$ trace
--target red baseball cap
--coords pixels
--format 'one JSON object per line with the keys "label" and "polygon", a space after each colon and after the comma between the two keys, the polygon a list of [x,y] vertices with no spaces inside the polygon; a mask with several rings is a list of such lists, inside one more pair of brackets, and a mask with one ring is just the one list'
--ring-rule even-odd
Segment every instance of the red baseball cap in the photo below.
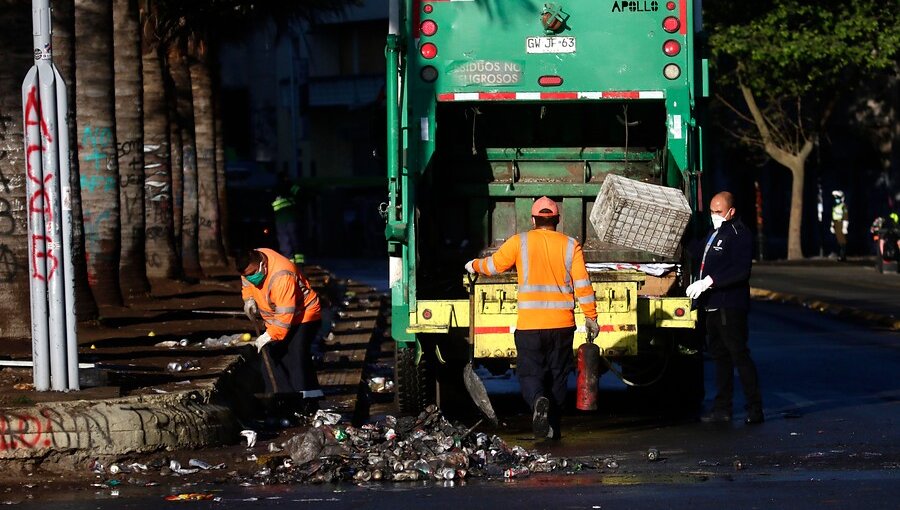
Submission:
{"label": "red baseball cap", "polygon": [[[534,201],[531,211],[531,216],[542,217],[550,217],[559,216],[559,210],[556,202],[546,196],[544,196]],[[543,210],[548,210],[551,212],[540,212]]]}

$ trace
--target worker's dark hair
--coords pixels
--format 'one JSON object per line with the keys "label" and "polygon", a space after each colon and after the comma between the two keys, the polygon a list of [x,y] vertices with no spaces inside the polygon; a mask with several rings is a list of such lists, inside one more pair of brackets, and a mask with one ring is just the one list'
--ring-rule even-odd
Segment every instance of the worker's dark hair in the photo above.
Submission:
{"label": "worker's dark hair", "polygon": [[244,270],[250,265],[257,266],[262,262],[263,256],[258,250],[253,249],[238,254],[235,259],[235,268],[239,274],[243,274]]}
{"label": "worker's dark hair", "polygon": [[[559,215],[555,216],[546,217],[540,216],[533,216],[535,227],[541,228],[542,227],[556,227],[559,223]],[[540,212],[542,213],[551,211],[547,209],[542,209]]]}

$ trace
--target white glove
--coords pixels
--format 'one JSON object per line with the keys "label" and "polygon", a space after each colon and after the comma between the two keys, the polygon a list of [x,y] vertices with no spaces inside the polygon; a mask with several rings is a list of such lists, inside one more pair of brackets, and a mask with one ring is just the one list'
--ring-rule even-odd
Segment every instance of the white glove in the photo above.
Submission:
{"label": "white glove", "polygon": [[465,264],[465,268],[468,273],[471,274],[475,274],[476,270],[474,269],[474,265],[475,259],[472,259]]}
{"label": "white glove", "polygon": [[256,339],[254,343],[260,353],[266,344],[272,341],[272,340],[268,332],[265,332]]}
{"label": "white glove", "polygon": [[713,284],[713,279],[709,276],[704,277],[704,278],[689,285],[686,290],[686,295],[692,299],[696,299]]}
{"label": "white glove", "polygon": [[255,319],[255,318],[258,313],[258,306],[253,298],[249,298],[244,301],[244,312],[251,320]]}
{"label": "white glove", "polygon": [[585,328],[588,340],[592,340],[599,335],[599,326],[596,320],[589,318],[585,318]]}
{"label": "white glove", "polygon": [[848,235],[849,223],[849,221],[845,220],[842,223],[842,232],[844,235]]}

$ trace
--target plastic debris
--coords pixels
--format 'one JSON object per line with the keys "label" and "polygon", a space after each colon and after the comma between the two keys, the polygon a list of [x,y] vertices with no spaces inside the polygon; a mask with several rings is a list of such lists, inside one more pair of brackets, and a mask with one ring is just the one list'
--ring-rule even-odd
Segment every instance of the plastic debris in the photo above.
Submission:
{"label": "plastic debris", "polygon": [[430,406],[418,416],[399,417],[387,416],[381,421],[357,427],[340,420],[340,415],[324,410],[317,412],[311,428],[285,441],[283,457],[276,454],[267,459],[260,471],[244,482],[250,484],[267,483],[326,483],[342,481],[358,482],[434,480],[443,483],[451,483],[471,477],[519,478],[538,473],[566,469],[571,465],[568,460],[531,452],[521,447],[508,445],[498,436],[491,436],[447,421],[435,406]]}
{"label": "plastic debris", "polygon": [[188,463],[190,466],[198,468],[202,470],[215,470],[224,469],[227,465],[224,463],[213,465],[199,459],[190,459]]}
{"label": "plastic debris", "polygon": [[283,449],[273,442],[270,442],[268,446],[268,450],[270,453],[274,453],[281,452],[282,450]]}
{"label": "plastic debris", "polygon": [[197,468],[183,468],[179,462],[175,460],[171,460],[169,464],[169,469],[173,472],[179,475],[193,474],[198,472],[200,470]]}
{"label": "plastic debris", "polygon": [[252,448],[255,446],[257,439],[257,433],[252,430],[244,430],[239,434],[246,438],[247,444],[247,448]]}
{"label": "plastic debris", "polygon": [[313,420],[321,420],[322,425],[334,425],[338,423],[341,418],[340,414],[323,410],[318,410],[313,417]]}
{"label": "plastic debris", "polygon": [[393,391],[394,386],[394,382],[385,378],[386,377],[374,377],[370,379],[368,385],[371,392],[378,393],[388,393]]}
{"label": "plastic debris", "polygon": [[166,501],[192,501],[207,500],[211,500],[215,497],[209,493],[183,493],[181,494],[164,496]]}

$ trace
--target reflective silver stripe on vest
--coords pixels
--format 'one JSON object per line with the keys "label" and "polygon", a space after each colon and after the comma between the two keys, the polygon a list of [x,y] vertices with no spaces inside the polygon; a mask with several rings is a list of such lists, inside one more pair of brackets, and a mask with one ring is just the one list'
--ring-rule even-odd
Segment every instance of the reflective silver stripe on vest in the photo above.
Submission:
{"label": "reflective silver stripe on vest", "polygon": [[574,303],[571,301],[529,301],[521,302],[521,300],[518,304],[519,309],[565,309],[570,310],[574,308]]}
{"label": "reflective silver stripe on vest", "polygon": [[284,275],[288,275],[293,276],[296,280],[296,275],[292,271],[288,270],[280,270],[272,275],[269,280],[269,283],[266,289],[266,297],[270,308],[274,310],[276,307],[274,302],[271,297],[271,287],[275,281],[279,278]]}
{"label": "reflective silver stripe on vest", "polygon": [[274,309],[274,313],[277,314],[294,314],[296,309],[296,307],[275,307]]}
{"label": "reflective silver stripe on vest", "polygon": [[290,329],[291,325],[280,321],[276,319],[266,319],[266,323],[274,326],[281,327],[286,329]]}
{"label": "reflective silver stripe on vest", "polygon": [[241,286],[244,287],[249,287],[250,285],[250,284],[243,275],[240,279],[241,281]]}
{"label": "reflective silver stripe on vest", "polygon": [[574,293],[572,287],[568,286],[560,287],[556,285],[520,285],[519,288],[519,292],[527,293],[528,292],[550,292],[568,294]]}
{"label": "reflective silver stripe on vest", "polygon": [[592,295],[579,297],[577,300],[579,304],[586,304],[593,303],[595,302],[595,298],[593,294]]}
{"label": "reflective silver stripe on vest", "polygon": [[565,282],[567,287],[571,287],[571,282],[572,280],[571,273],[574,255],[575,239],[570,237],[569,236],[566,250],[565,263]]}
{"label": "reflective silver stripe on vest", "polygon": [[487,260],[487,272],[489,276],[497,275],[497,271],[492,257],[488,257]]}
{"label": "reflective silver stripe on vest", "polygon": [[590,279],[580,279],[575,281],[575,287],[576,289],[588,287],[591,287],[591,283]]}

